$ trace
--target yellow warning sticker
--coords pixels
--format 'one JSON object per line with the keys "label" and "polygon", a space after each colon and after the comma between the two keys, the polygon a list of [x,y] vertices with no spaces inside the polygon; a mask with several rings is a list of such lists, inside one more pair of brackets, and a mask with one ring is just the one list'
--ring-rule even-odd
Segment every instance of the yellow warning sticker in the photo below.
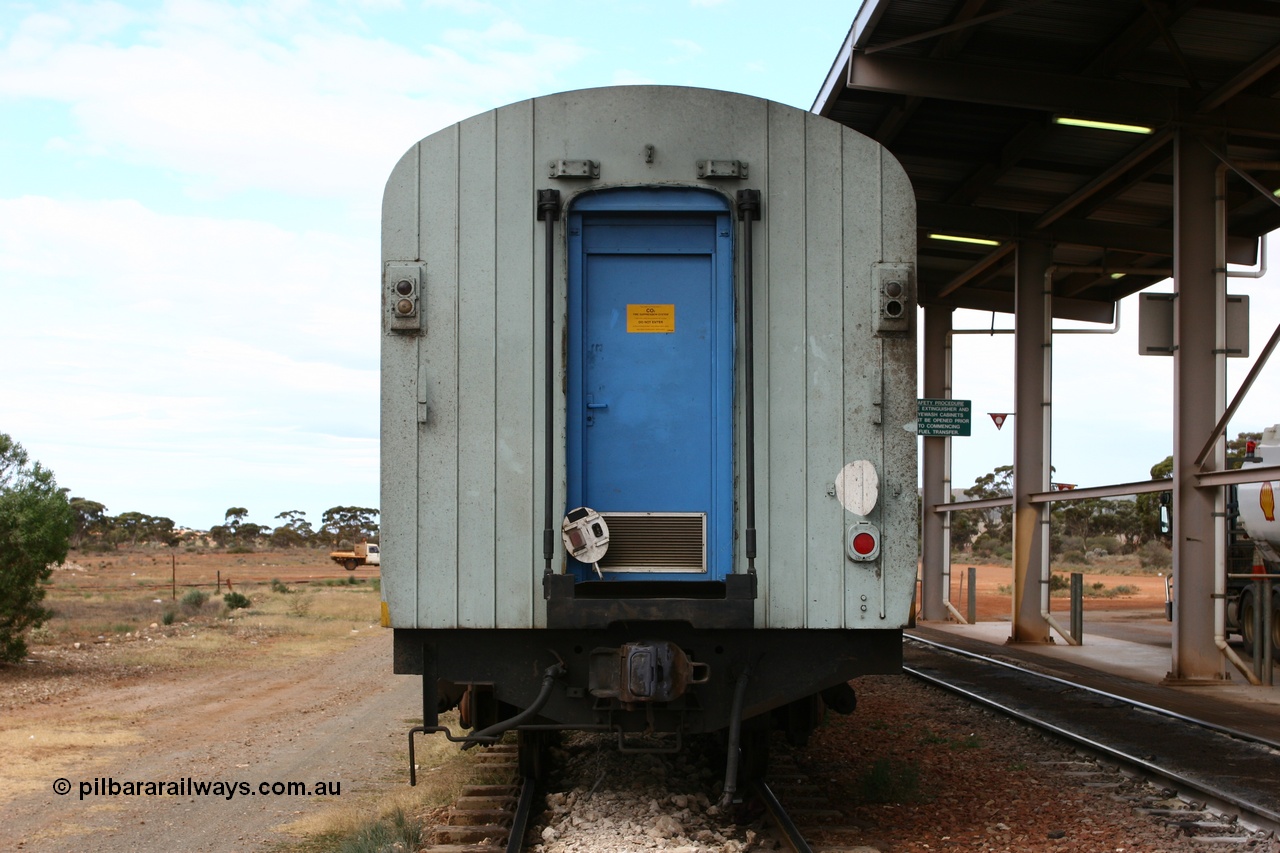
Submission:
{"label": "yellow warning sticker", "polygon": [[627,333],[673,333],[675,329],[675,304],[627,304]]}

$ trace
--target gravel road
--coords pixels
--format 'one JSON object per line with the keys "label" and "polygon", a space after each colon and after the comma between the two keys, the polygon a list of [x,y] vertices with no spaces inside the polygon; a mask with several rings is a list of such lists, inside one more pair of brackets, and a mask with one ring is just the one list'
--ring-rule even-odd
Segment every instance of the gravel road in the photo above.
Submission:
{"label": "gravel road", "polygon": [[[284,838],[277,827],[397,783],[395,768],[407,773],[405,721],[420,714],[419,680],[391,675],[391,632],[377,631],[355,637],[337,655],[299,660],[264,674],[246,670],[122,685],[79,695],[38,710],[60,725],[79,718],[100,719],[107,708],[114,723],[146,733],[144,738],[102,738],[103,745],[89,745],[70,769],[53,769],[39,791],[7,797],[0,791],[0,850],[126,853],[137,851],[252,851]],[[80,796],[83,783],[92,786],[96,778],[104,781],[178,784],[173,794]],[[339,797],[271,795],[270,783],[340,783]],[[189,779],[196,783],[222,783],[234,793],[191,794]],[[70,792],[59,797],[52,788],[58,775],[70,782]]]}

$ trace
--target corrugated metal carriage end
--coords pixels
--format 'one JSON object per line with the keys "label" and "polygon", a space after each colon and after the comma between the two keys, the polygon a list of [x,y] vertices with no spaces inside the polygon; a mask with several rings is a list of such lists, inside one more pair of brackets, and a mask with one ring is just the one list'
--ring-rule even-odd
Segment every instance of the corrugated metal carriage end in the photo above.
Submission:
{"label": "corrugated metal carriage end", "polygon": [[636,733],[728,732],[731,760],[725,787],[757,771],[772,727],[804,741],[822,704],[852,710],[851,677],[897,670],[916,574],[914,198],[901,166],[878,144],[822,117],[745,95],[669,87],[624,87],[566,93],[520,102],[469,119],[421,140],[396,166],[384,193],[382,411],[383,594],[395,644],[395,672],[423,675],[424,731],[437,731],[440,710],[459,706],[469,742],[489,742],[511,727],[536,748],[563,727],[613,731],[624,749],[669,748],[635,743]]}

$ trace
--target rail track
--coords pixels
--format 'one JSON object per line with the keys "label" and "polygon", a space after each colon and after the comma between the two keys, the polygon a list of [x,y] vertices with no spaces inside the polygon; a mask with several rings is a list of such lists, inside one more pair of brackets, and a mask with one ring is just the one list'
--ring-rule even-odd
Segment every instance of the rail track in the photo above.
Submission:
{"label": "rail track", "polygon": [[[556,823],[553,814],[541,815],[547,821],[541,832],[533,831],[542,811],[535,804],[543,787],[533,779],[518,776],[518,747],[502,744],[484,749],[477,757],[490,775],[509,773],[510,783],[466,786],[445,814],[443,822],[433,828],[420,849],[426,853],[517,853],[535,844],[552,840],[572,843],[578,820]],[[734,813],[719,813],[713,805],[706,808],[707,815],[720,815],[724,836],[707,837],[707,828],[701,828],[702,841],[694,841],[688,849],[707,850],[755,850],[755,839],[767,833],[777,844],[775,848],[800,853],[814,853],[798,826],[772,788],[771,782],[811,807],[805,811],[813,813],[813,799],[805,778],[786,766],[769,781],[757,781],[745,789],[747,802],[736,804]],[[595,786],[577,798],[555,793],[548,798],[559,806],[546,811],[578,815],[602,809]],[[680,818],[682,806],[684,822],[692,824],[687,809],[697,797],[676,795],[669,812]],[[632,818],[656,824],[660,815],[650,810]],[[593,842],[585,830],[577,849],[593,849]],[[631,798],[641,805],[653,802],[646,796]],[[729,825],[740,835],[735,839],[727,835]],[[599,794],[607,800],[611,793],[605,789]],[[546,833],[554,823],[556,832]]]}
{"label": "rail track", "polygon": [[[1135,804],[1136,808],[1203,840],[1225,842],[1280,836],[1280,742],[1159,707],[1010,662],[918,636],[908,636],[904,648],[904,672],[1038,728],[1157,783],[1153,804]],[[1160,785],[1178,794],[1188,807],[1172,809],[1156,804]]]}
{"label": "rail track", "polygon": [[517,746],[500,744],[488,748],[477,755],[477,762],[488,770],[510,774],[510,783],[466,786],[447,813],[444,823],[435,827],[421,849],[435,853],[478,853],[493,851],[515,853],[524,849],[524,841],[534,811],[535,781],[518,775]]}
{"label": "rail track", "polygon": [[754,783],[753,790],[765,809],[776,831],[775,837],[794,853],[812,853],[812,848],[792,818],[767,782],[762,780]]}
{"label": "rail track", "polygon": [[[526,850],[524,844],[550,853],[653,848],[737,852],[784,849],[804,853],[861,849],[879,833],[851,803],[848,787],[831,786],[832,767],[793,749],[773,749],[766,780],[743,787],[743,800],[731,813],[716,808],[713,789],[724,762],[706,747],[690,745],[683,754],[619,754],[610,738],[590,740],[585,736],[553,751],[550,792],[518,778],[517,746],[483,749],[484,760],[500,772],[484,774],[490,780],[510,783],[468,788],[429,840],[432,853]],[[1280,825],[1280,742],[1180,713],[1173,714],[1135,698],[1078,684],[1067,666],[1048,673],[1010,663],[1017,651],[1002,650],[997,659],[912,635],[904,647],[906,674],[1042,730],[1046,738],[1070,742],[1075,754],[1053,749],[1039,764],[1056,780],[1096,790],[1129,813],[1152,819],[1150,825],[1185,840],[1189,848],[1278,851],[1276,830]],[[1047,839],[1062,837],[1062,823],[1046,826]],[[1013,789],[991,793],[1016,799],[1025,790]],[[927,836],[935,827],[926,821],[919,828]],[[958,832],[991,832],[981,825]]]}

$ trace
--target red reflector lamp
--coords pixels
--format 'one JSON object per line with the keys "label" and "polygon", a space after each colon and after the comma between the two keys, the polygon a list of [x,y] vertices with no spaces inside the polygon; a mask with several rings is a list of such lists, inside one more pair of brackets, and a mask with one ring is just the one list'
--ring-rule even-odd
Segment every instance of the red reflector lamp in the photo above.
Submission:
{"label": "red reflector lamp", "polygon": [[877,558],[880,550],[880,532],[876,526],[870,522],[862,521],[854,524],[849,528],[847,542],[847,552],[850,559],[856,562],[867,562]]}

